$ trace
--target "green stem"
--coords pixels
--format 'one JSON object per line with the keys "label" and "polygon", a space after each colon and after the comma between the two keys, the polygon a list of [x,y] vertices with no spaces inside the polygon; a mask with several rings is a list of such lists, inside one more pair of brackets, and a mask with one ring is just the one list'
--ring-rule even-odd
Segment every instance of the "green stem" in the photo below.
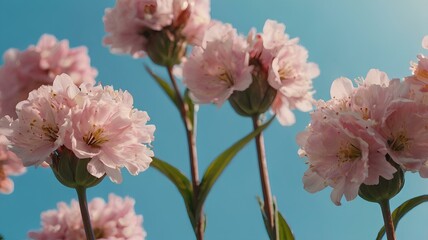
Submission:
{"label": "green stem", "polygon": [[86,237],[87,240],[95,240],[95,236],[91,225],[90,217],[87,205],[86,191],[86,187],[76,187],[76,190],[78,197],[80,209],[85,231]]}
{"label": "green stem", "polygon": [[394,240],[396,239],[394,226],[391,215],[389,200],[384,200],[380,202],[379,203],[380,207],[381,207],[384,223],[385,228],[387,237],[388,240]]}
{"label": "green stem", "polygon": [[[273,204],[271,191],[269,178],[268,171],[265,149],[264,140],[262,132],[255,137],[257,151],[259,168],[260,178],[262,187],[264,202],[264,209],[265,213],[268,218],[270,226],[271,233],[276,233],[275,226],[275,217],[273,208]],[[262,124],[259,119],[259,115],[252,116],[254,131]],[[277,234],[273,234],[274,237]]]}
{"label": "green stem", "polygon": [[[189,109],[182,99],[180,91],[178,87],[174,76],[172,72],[172,67],[167,67],[169,77],[171,81],[176,94],[177,101],[179,106],[180,113],[186,130],[186,134],[187,138],[189,155],[192,185],[193,189],[193,201],[195,207],[197,204],[199,193],[199,181],[198,164],[195,132],[191,125],[190,120],[187,113]],[[204,217],[203,208],[202,206],[200,212],[195,212],[195,218],[196,224],[195,229],[195,233],[198,240],[204,240]]]}

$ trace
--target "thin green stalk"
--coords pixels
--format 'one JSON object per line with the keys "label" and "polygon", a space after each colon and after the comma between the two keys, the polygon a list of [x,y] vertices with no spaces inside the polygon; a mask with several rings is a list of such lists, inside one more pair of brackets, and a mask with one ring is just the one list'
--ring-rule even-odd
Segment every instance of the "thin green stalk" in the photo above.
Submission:
{"label": "thin green stalk", "polygon": [[395,231],[393,221],[391,215],[389,200],[385,200],[380,202],[379,203],[380,207],[381,207],[384,223],[385,228],[387,237],[388,240],[396,240]]}
{"label": "thin green stalk", "polygon": [[[198,199],[199,193],[199,178],[198,165],[196,145],[196,141],[195,132],[193,128],[190,123],[190,119],[188,117],[188,107],[184,102],[178,87],[174,76],[172,72],[172,67],[167,67],[168,73],[177,97],[177,101],[179,106],[179,110],[186,130],[186,134],[188,143],[189,159],[190,160],[191,176],[193,191],[194,203],[196,207]],[[198,240],[204,240],[204,216],[202,207],[200,213],[195,213],[196,226],[195,227],[195,233]]]}
{"label": "thin green stalk", "polygon": [[[264,210],[269,222],[271,230],[274,234],[276,232],[275,227],[275,217],[273,207],[272,195],[270,185],[265,149],[264,140],[262,132],[255,137],[257,152],[259,168],[260,178],[262,187],[264,202]],[[261,124],[259,119],[259,115],[252,116],[254,130],[258,128]]]}
{"label": "thin green stalk", "polygon": [[76,190],[78,197],[80,209],[85,231],[86,237],[87,240],[95,240],[95,236],[91,225],[90,217],[87,205],[86,191],[86,187],[76,187]]}

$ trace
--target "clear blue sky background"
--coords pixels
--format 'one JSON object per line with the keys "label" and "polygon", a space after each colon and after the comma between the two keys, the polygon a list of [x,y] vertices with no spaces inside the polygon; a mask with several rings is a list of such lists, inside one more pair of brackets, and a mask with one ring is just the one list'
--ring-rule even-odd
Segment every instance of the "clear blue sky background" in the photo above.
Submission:
{"label": "clear blue sky background", "polygon": [[[212,17],[232,24],[245,35],[252,26],[261,30],[265,20],[269,18],[285,23],[289,34],[293,37],[299,37],[303,45],[309,50],[310,60],[319,64],[322,74],[315,80],[316,98],[328,99],[331,82],[336,78],[342,76],[353,78],[364,76],[370,68],[378,68],[387,72],[390,77],[402,77],[409,74],[409,63],[422,51],[421,40],[428,31],[428,0],[365,0],[355,1],[333,0],[272,0],[268,1],[252,0],[212,0]],[[128,90],[134,95],[136,107],[148,112],[157,128],[154,149],[157,156],[169,162],[188,174],[189,170],[184,131],[177,112],[158,87],[145,72],[143,65],[149,63],[148,59],[135,60],[128,56],[112,55],[101,43],[104,33],[102,18],[105,8],[114,6],[114,0],[35,1],[19,0],[10,1],[0,0],[0,53],[11,47],[24,49],[31,44],[35,44],[43,33],[53,34],[60,39],[69,39],[71,46],[87,45],[92,63],[99,71],[98,81]],[[309,121],[309,113],[297,113],[297,123],[291,127],[282,127],[275,121],[265,133],[265,138],[272,188],[280,209],[290,224],[298,240],[326,239],[331,240],[345,239],[349,240],[374,239],[382,222],[380,212],[376,204],[366,202],[359,198],[351,202],[344,201],[341,207],[335,206],[329,199],[330,189],[314,194],[304,192],[301,179],[306,167],[303,160],[298,157],[295,136]],[[214,187],[206,203],[207,225],[206,240],[253,240],[268,239],[264,228],[256,198],[261,192],[255,155],[255,147],[253,142],[239,153]],[[144,227],[148,233],[148,240],[195,239],[182,200],[175,188],[166,178],[154,169],[150,169],[135,178],[126,173],[123,183],[117,186],[107,179],[100,185],[89,190],[89,199],[98,196],[105,198],[111,193],[131,196],[137,200],[136,211],[144,216]],[[59,184],[49,169],[31,168],[26,175],[14,178],[16,186],[13,195],[0,195],[0,232],[9,240],[26,239],[27,230],[40,228],[40,212],[56,207],[57,202],[76,198],[74,191]],[[252,130],[250,120],[237,116],[227,103],[221,108],[202,105],[199,112],[198,147],[200,162],[200,172],[204,170],[211,160],[231,144]],[[427,239],[428,205],[423,205],[407,216],[398,227],[398,239]],[[406,173],[407,183],[403,190],[391,203],[394,208],[406,199],[428,193],[428,181],[420,178],[417,174]],[[165,70],[154,67],[155,71],[166,77]]]}

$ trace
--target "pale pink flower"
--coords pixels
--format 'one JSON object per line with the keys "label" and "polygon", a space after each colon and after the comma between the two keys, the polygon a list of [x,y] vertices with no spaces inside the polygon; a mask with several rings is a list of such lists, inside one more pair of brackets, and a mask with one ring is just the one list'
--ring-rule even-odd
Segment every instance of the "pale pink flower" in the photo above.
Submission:
{"label": "pale pink flower", "polygon": [[58,41],[53,35],[42,35],[36,46],[32,45],[23,51],[16,49],[10,49],[6,51],[3,57],[5,63],[0,68],[0,115],[9,115],[15,117],[15,107],[17,103],[27,98],[29,92],[45,84],[51,84],[56,76],[62,73],[68,73],[76,84],[87,83],[94,84],[97,71],[90,66],[90,61],[86,47],[69,48],[68,40]]}
{"label": "pale pink flower", "polygon": [[[44,85],[37,89],[30,92],[28,99],[21,102],[16,106],[17,119],[13,120],[7,116],[1,120],[1,133],[5,135],[11,141],[12,149],[22,160],[25,166],[36,165],[40,165],[46,162],[50,163],[50,155],[63,144],[71,123],[71,103],[73,98],[77,95],[78,89],[73,83],[69,76],[63,74],[55,79],[53,86]],[[64,89],[62,85],[69,85],[69,88]]]}
{"label": "pale pink flower", "polygon": [[388,144],[389,151],[388,152],[392,159],[403,167],[404,170],[417,171],[424,165],[427,160],[428,152],[428,106],[421,103],[406,101],[408,102],[396,102],[390,105],[385,111],[381,127],[379,131],[381,135],[385,138]]}
{"label": "pale pink flower", "polygon": [[6,135],[11,142],[14,150],[26,166],[43,164],[44,162],[51,163],[51,154],[59,148],[64,146],[73,151],[78,158],[91,158],[87,170],[94,176],[99,178],[106,174],[115,182],[122,182],[120,167],[126,167],[131,174],[135,175],[148,168],[153,153],[148,146],[154,139],[153,134],[155,126],[146,124],[149,119],[147,113],[133,108],[133,98],[128,92],[116,91],[111,87],[93,86],[89,84],[82,84],[79,89],[65,73],[55,79],[52,86],[43,86],[30,93],[28,100],[20,102],[17,107],[18,118],[14,120],[5,116],[1,121],[0,134]]}
{"label": "pale pink flower", "polygon": [[[147,234],[142,227],[143,218],[142,215],[137,215],[134,210],[135,200],[128,197],[122,198],[110,193],[107,204],[102,198],[96,198],[88,203],[88,207],[92,225],[96,239],[103,240],[144,240]],[[57,210],[49,210],[41,214],[42,228],[38,231],[32,231],[28,233],[29,239],[42,240],[48,239],[65,240],[82,240],[86,239],[78,202],[74,200],[72,200],[70,206],[63,202],[58,203]]]}
{"label": "pale pink flower", "polygon": [[15,176],[23,174],[27,170],[22,164],[21,160],[11,151],[9,151],[8,146],[9,142],[5,136],[0,135],[0,193],[9,194],[13,192],[14,188],[14,182],[10,178],[10,176]]}
{"label": "pale pink flower", "polygon": [[264,48],[270,50],[278,52],[284,45],[288,44],[290,40],[289,36],[285,32],[286,27],[285,25],[274,20],[267,19],[265,23],[263,28],[263,32],[261,33],[261,37],[263,40],[263,44]]}
{"label": "pale pink flower", "polygon": [[[358,115],[348,114],[341,114],[335,119],[318,119],[312,118],[314,124],[309,126],[305,131],[297,136],[297,141],[301,149],[301,155],[307,156],[309,167],[303,178],[305,189],[311,193],[319,191],[328,186],[332,187],[331,199],[336,205],[340,205],[340,200],[344,194],[347,201],[353,200],[357,196],[360,185],[364,183],[370,185],[379,183],[379,177],[381,176],[386,179],[392,179],[395,168],[387,162],[385,157],[387,150],[382,138],[366,130],[371,126],[364,121],[358,120]],[[318,117],[322,115],[314,115]]]}
{"label": "pale pink flower", "polygon": [[192,0],[117,0],[115,8],[106,9],[103,19],[105,26],[105,30],[108,34],[103,41],[105,45],[108,45],[113,53],[119,53],[130,54],[134,57],[143,57],[147,49],[147,42],[151,32],[156,31],[161,31],[166,28],[173,29],[180,29],[180,33],[185,37],[187,42],[191,44],[200,44],[205,29],[210,21],[209,6],[209,0],[202,0],[198,1]]}
{"label": "pale pink flower", "polygon": [[373,185],[378,184],[380,177],[391,179],[393,173],[397,170],[385,159],[388,153],[393,160],[405,169],[415,171],[422,169],[426,161],[421,157],[428,155],[426,144],[427,131],[426,122],[428,107],[409,99],[409,85],[398,80],[389,80],[387,74],[372,68],[364,79],[357,80],[357,88],[353,85],[352,81],[344,77],[336,79],[333,83],[330,91],[332,99],[326,102],[318,101],[317,108],[311,115],[312,121],[305,131],[297,136],[297,140],[300,147],[299,154],[308,158],[309,168],[303,178],[305,189],[311,192],[316,192],[328,186],[334,188],[331,197],[334,203],[338,205],[343,194],[348,201],[356,198],[360,184]]}
{"label": "pale pink flower", "polygon": [[127,92],[119,91],[115,91],[110,87],[97,87],[95,88],[85,89],[87,98],[82,101],[73,109],[72,118],[72,131],[69,141],[65,142],[66,147],[72,150],[80,158],[92,158],[88,165],[88,170],[93,176],[100,177],[107,173],[111,180],[118,183],[122,181],[120,170],[121,167],[126,167],[131,174],[135,175],[148,168],[154,153],[144,144],[150,144],[154,139],[153,134],[155,129],[155,125],[146,125],[149,118],[146,112],[139,111],[133,108],[133,103],[132,96]]}
{"label": "pale pink flower", "polygon": [[266,80],[273,88],[278,90],[277,96],[272,104],[272,110],[277,116],[280,123],[288,126],[294,124],[295,118],[292,110],[297,108],[301,111],[310,111],[314,102],[313,96],[312,83],[313,79],[319,75],[319,69],[317,65],[308,61],[308,54],[306,49],[302,46],[298,44],[298,39],[291,39],[285,32],[285,25],[272,20],[266,20],[262,33],[256,33],[256,30],[251,30],[247,38],[250,48],[250,62],[259,66],[255,69],[263,73],[252,73],[257,76],[267,76]]}
{"label": "pale pink flower", "polygon": [[[292,114],[291,110],[296,108],[301,111],[310,111],[314,102],[313,95],[314,93],[312,83],[313,79],[319,75],[319,69],[316,64],[307,62],[308,56],[306,49],[299,45],[296,44],[292,45],[284,46],[273,60],[269,68],[268,80],[270,85],[278,91],[275,102],[272,106],[273,112],[277,114],[279,120],[282,125],[292,125],[295,121],[284,121],[284,119],[293,119],[286,117]],[[278,109],[283,109],[282,112]]]}
{"label": "pale pink flower", "polygon": [[[218,23],[211,26],[208,31],[207,35],[204,39],[205,43],[205,47],[194,47],[191,54],[187,60],[183,65],[183,71],[184,83],[190,90],[194,97],[196,102],[201,103],[214,103],[219,106],[223,104],[234,91],[244,91],[251,83],[252,79],[251,74],[252,68],[249,64],[249,56],[245,39],[238,35],[235,29],[229,24],[223,25]],[[218,31],[223,34],[217,36]],[[210,33],[211,30],[214,34]]]}
{"label": "pale pink flower", "polygon": [[[198,46],[202,44],[203,37],[205,32],[211,21],[210,10],[210,0],[174,0],[174,6],[180,6],[175,8],[174,13],[174,22],[180,22],[183,17],[182,15],[186,14],[190,15],[186,21],[182,33],[190,44]],[[188,13],[184,12],[187,8]]]}
{"label": "pale pink flower", "polygon": [[405,80],[410,86],[411,92],[410,97],[414,100],[428,105],[428,58],[421,54],[417,56],[419,60],[417,64],[413,63],[411,67],[412,75],[405,78]]}

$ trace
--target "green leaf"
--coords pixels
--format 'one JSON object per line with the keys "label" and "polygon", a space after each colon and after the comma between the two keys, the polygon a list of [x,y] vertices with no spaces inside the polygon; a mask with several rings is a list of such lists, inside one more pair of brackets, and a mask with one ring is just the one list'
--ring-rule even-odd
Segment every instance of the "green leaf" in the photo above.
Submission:
{"label": "green leaf", "polygon": [[0,240],[4,240],[4,238],[1,234],[0,236]]}
{"label": "green leaf", "polygon": [[277,230],[279,234],[279,240],[293,240],[295,239],[291,230],[291,229],[285,219],[279,211],[277,211],[277,217],[276,221]]}
{"label": "green leaf", "polygon": [[[408,213],[411,210],[417,206],[423,203],[428,201],[428,195],[422,195],[417,197],[416,197],[409,200],[405,202],[395,209],[392,214],[393,223],[395,228],[396,228],[398,224],[402,217]],[[386,228],[382,227],[377,236],[376,240],[381,240],[385,233],[385,229]]]}
{"label": "green leaf", "polygon": [[179,103],[178,105],[176,94],[175,92],[167,82],[157,75],[147,66],[145,66],[146,71],[150,74],[153,78],[164,91],[168,96],[173,103],[174,103],[177,108],[179,108]]}
{"label": "green leaf", "polygon": [[202,207],[204,202],[212,187],[218,178],[229,164],[235,155],[250,141],[257,135],[261,132],[268,127],[273,120],[275,116],[274,116],[268,121],[259,127],[255,130],[238,141],[222,153],[214,160],[211,163],[208,167],[201,181],[199,191],[198,201],[195,214],[198,214]]}
{"label": "green leaf", "polygon": [[274,240],[293,240],[295,239],[292,233],[291,229],[285,219],[279,211],[275,200],[274,201],[273,205],[275,214],[275,229],[271,229],[270,226],[269,220],[264,210],[264,203],[260,197],[257,197],[258,203],[259,203],[262,216],[265,226],[267,232],[269,236],[269,239]]}
{"label": "green leaf", "polygon": [[193,203],[193,191],[191,183],[187,177],[179,170],[166,162],[159,159],[154,156],[152,161],[151,166],[155,168],[166,176],[176,186],[182,197],[185,203],[188,215],[194,229],[196,225],[194,214]]}
{"label": "green leaf", "polygon": [[195,122],[196,118],[195,111],[195,105],[189,95],[190,91],[187,89],[186,89],[184,97],[184,102],[185,106],[187,109],[187,116],[188,122],[186,119],[186,123],[187,125],[189,130],[194,131]]}

